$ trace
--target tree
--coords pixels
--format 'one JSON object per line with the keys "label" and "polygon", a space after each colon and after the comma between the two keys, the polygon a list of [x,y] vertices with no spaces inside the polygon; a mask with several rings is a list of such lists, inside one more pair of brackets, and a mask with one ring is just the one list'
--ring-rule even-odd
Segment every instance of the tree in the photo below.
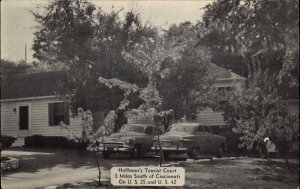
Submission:
{"label": "tree", "polygon": [[[140,91],[140,98],[144,100],[145,103],[141,104],[137,111],[131,111],[126,114],[130,117],[135,117],[135,119],[146,119],[150,120],[154,118],[155,115],[157,115],[159,106],[161,105],[161,100],[158,92],[156,86],[157,77],[160,73],[161,66],[161,62],[169,56],[171,51],[170,51],[166,47],[165,41],[159,36],[157,35],[153,38],[144,38],[141,44],[137,46],[131,51],[127,52],[123,52],[124,57],[137,66],[148,78],[148,83],[146,87]],[[160,148],[160,166],[162,166],[163,161],[163,155],[160,144],[159,137],[158,133],[158,141]]]}
{"label": "tree", "polygon": [[154,114],[154,120],[158,121],[164,126],[164,130],[167,131],[169,127],[171,122],[172,122],[173,118],[174,111],[172,109],[170,110],[162,111],[158,112],[155,116]]}
{"label": "tree", "polygon": [[177,48],[177,59],[167,59],[161,63],[163,68],[168,70],[168,74],[166,76],[158,78],[158,87],[157,87],[162,99],[162,110],[174,109],[174,119],[178,119],[185,115],[189,120],[194,119],[194,116],[200,108],[204,105],[205,95],[209,90],[212,85],[216,75],[210,73],[211,59],[209,50],[203,46],[196,46],[197,42],[197,36],[203,33],[203,29],[198,25],[193,25],[188,22],[177,25],[173,25],[166,31],[165,38],[168,43]]}
{"label": "tree", "polygon": [[24,62],[21,62],[23,61],[17,63],[15,62],[2,59],[1,58],[0,71],[1,75],[9,75],[24,74],[32,72],[33,66]]}
{"label": "tree", "polygon": [[[204,23],[207,27],[207,35],[201,36],[198,43],[210,46],[213,53],[213,60],[224,67],[230,68],[234,71],[247,77],[258,70],[267,71],[271,75],[275,74],[277,78],[278,88],[283,88],[278,92],[284,99],[291,98],[298,98],[298,92],[299,83],[298,79],[299,71],[299,14],[299,3],[295,0],[279,1],[281,0],[265,1],[252,0],[248,1],[238,0],[220,0],[205,7]],[[281,93],[282,89],[286,93]]]}
{"label": "tree", "polygon": [[[52,2],[44,8],[44,12],[37,12],[33,13],[38,24],[33,47],[34,52],[34,57],[39,60],[39,64],[46,64],[54,69],[66,71],[67,79],[62,84],[58,92],[60,97],[69,102],[73,111],[76,112],[78,107],[91,110],[92,112],[99,111],[109,112],[109,110],[116,109],[123,98],[123,91],[115,87],[111,89],[98,81],[98,77],[103,77],[108,79],[117,78],[123,81],[136,84],[140,86],[144,86],[147,78],[133,65],[126,65],[121,52],[126,51],[130,49],[141,41],[142,36],[151,36],[156,31],[148,25],[142,25],[137,14],[130,12],[126,13],[124,19],[121,19],[120,14],[121,10],[106,13],[101,8],[97,9],[94,5],[84,0],[58,0]],[[135,102],[139,105],[140,101],[132,101],[132,105]],[[124,113],[118,112],[120,118]],[[120,125],[124,121],[118,121]],[[134,98],[136,95],[128,98]]]}
{"label": "tree", "polygon": [[[153,100],[151,108],[152,107],[156,108],[158,112],[162,111],[161,113],[161,120],[167,123],[166,120],[170,120],[171,111],[177,120],[186,114],[190,120],[202,104],[205,104],[205,94],[210,88],[216,76],[210,72],[210,55],[208,49],[202,46],[196,47],[197,40],[197,35],[200,35],[203,28],[193,24],[186,22],[179,25],[172,25],[169,29],[165,31],[164,35],[153,38],[145,38],[143,43],[137,46],[134,50],[124,54],[127,59],[137,65],[148,77],[148,92],[144,93],[149,95],[150,99],[144,101],[151,103],[150,100]],[[162,115],[169,115],[163,119]],[[165,126],[167,130],[167,124]],[[184,76],[189,75],[189,77]]]}
{"label": "tree", "polygon": [[[299,6],[298,1],[293,0],[281,1],[277,0],[271,1],[264,1],[252,0],[248,1],[238,0],[220,0],[209,5],[205,8],[204,23],[207,27],[207,34],[199,38],[198,44],[205,44],[209,46],[213,52],[213,56],[221,52],[217,58],[224,57],[228,59],[225,62],[232,62],[230,66],[240,73],[245,73],[247,79],[242,90],[238,90],[230,94],[222,105],[225,112],[225,116],[228,121],[236,124],[236,131],[242,135],[243,144],[249,147],[255,142],[261,143],[263,138],[267,136],[275,143],[280,150],[289,149],[287,141],[291,141],[295,130],[295,121],[294,116],[288,113],[287,108],[283,101],[284,99],[298,98],[299,77],[299,30],[298,26],[299,22]],[[219,64],[222,65],[223,61],[219,60]],[[243,68],[239,71],[235,68]],[[239,61],[230,61],[235,59]],[[207,44],[211,41],[211,45]]]}
{"label": "tree", "polygon": [[282,99],[278,94],[278,91],[271,85],[275,85],[266,73],[261,71],[256,73],[248,84],[244,84],[240,89],[227,93],[226,99],[227,101],[222,105],[225,112],[225,116],[229,122],[235,126],[234,131],[239,135],[242,142],[241,147],[246,147],[251,150],[255,145],[259,145],[263,143],[264,138],[269,137],[272,142],[277,146],[279,154],[287,160],[291,142],[295,141],[296,136],[299,131],[296,121],[296,116],[289,113],[286,105]]}
{"label": "tree", "polygon": [[[167,30],[163,36],[158,36],[155,38],[147,39],[131,53],[127,53],[127,57],[140,67],[149,77],[149,87],[153,89],[149,91],[156,91],[157,95],[162,100],[157,100],[158,104],[152,105],[159,111],[166,111],[173,110],[173,114],[177,120],[178,119],[185,115],[190,119],[191,119],[203,102],[204,91],[208,90],[213,82],[214,76],[209,74],[210,61],[210,57],[208,49],[204,47],[195,47],[196,43],[196,37],[199,31],[198,26],[193,26],[191,23],[187,22],[179,25],[180,26],[173,25]],[[189,77],[184,76],[189,75]]]}
{"label": "tree", "polygon": [[[148,76],[148,86],[140,91],[140,97],[146,102],[141,105],[137,111],[130,112],[129,116],[148,118],[161,122],[164,126],[166,131],[174,114],[177,119],[186,114],[190,119],[193,112],[194,114],[199,107],[202,92],[208,89],[209,84],[211,80],[208,74],[209,60],[209,53],[202,47],[195,48],[195,42],[194,38],[196,35],[194,30],[197,28],[189,23],[184,23],[179,26],[172,26],[163,36],[158,35],[153,38],[144,38],[143,42],[135,47],[132,51],[124,52],[124,56],[131,62],[138,66],[138,68]],[[161,166],[163,161],[163,154],[160,148]],[[160,146],[159,135],[156,137]],[[183,76],[188,75],[190,76],[187,78]]]}
{"label": "tree", "polygon": [[65,130],[69,133],[69,139],[78,142],[83,142],[88,144],[88,149],[94,152],[97,165],[98,169],[98,185],[101,186],[101,172],[100,163],[98,155],[100,145],[102,145],[103,137],[111,134],[116,131],[116,119],[119,117],[118,112],[120,111],[124,112],[129,105],[130,101],[129,102],[128,98],[131,94],[138,91],[138,87],[134,84],[130,84],[126,82],[116,79],[106,79],[101,77],[97,80],[109,88],[117,88],[123,91],[124,96],[122,101],[120,101],[119,106],[114,110],[109,111],[104,121],[104,124],[97,129],[98,130],[93,130],[93,116],[90,110],[83,111],[85,110],[79,107],[77,115],[82,121],[82,135],[78,136],[69,130],[68,126],[61,122],[60,127]]}
{"label": "tree", "polygon": [[98,186],[101,186],[101,172],[100,163],[98,155],[98,149],[104,136],[112,133],[114,125],[114,115],[110,114],[109,113],[107,117],[104,121],[104,125],[97,129],[99,130],[95,131],[95,133],[92,129],[93,123],[93,119],[92,112],[89,110],[84,111],[81,107],[78,110],[78,116],[82,121],[81,126],[82,124],[82,132],[85,133],[81,136],[78,136],[69,130],[68,126],[66,125],[62,122],[60,124],[60,128],[65,130],[69,133],[68,139],[77,142],[82,142],[88,145],[88,150],[94,152],[96,162],[98,169]]}
{"label": "tree", "polygon": [[[113,115],[115,123],[113,132],[117,132],[127,121],[126,119],[126,122],[122,122],[123,117],[128,108],[133,107],[135,107],[131,105],[134,104],[137,100],[138,96],[135,95],[135,94],[138,94],[140,89],[137,85],[126,82],[120,80],[115,78],[111,79],[107,79],[100,77],[98,81],[103,84],[110,89],[115,88],[122,91],[123,93],[123,99],[119,102],[119,106],[114,110],[110,110],[110,111],[107,116],[112,115]],[[131,96],[134,95],[134,98]]]}

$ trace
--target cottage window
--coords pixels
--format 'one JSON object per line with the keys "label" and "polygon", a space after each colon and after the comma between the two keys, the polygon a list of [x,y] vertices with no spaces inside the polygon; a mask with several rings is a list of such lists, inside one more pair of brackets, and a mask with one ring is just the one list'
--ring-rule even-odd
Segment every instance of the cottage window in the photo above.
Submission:
{"label": "cottage window", "polygon": [[67,125],[69,125],[69,109],[66,103],[49,103],[48,107],[49,119],[49,126],[57,126],[62,121]]}

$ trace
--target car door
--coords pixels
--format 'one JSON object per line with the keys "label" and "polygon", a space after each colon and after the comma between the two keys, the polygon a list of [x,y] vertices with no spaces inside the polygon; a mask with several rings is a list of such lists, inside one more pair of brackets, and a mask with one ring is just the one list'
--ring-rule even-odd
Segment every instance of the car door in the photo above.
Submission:
{"label": "car door", "polygon": [[208,151],[207,146],[208,145],[207,142],[207,137],[205,133],[204,126],[198,126],[195,131],[195,145],[199,147],[200,148],[200,152],[202,153],[206,153]]}
{"label": "car door", "polygon": [[217,142],[212,130],[209,126],[205,126],[204,128],[205,132],[204,132],[206,137],[207,147],[207,152],[210,153],[214,153],[216,151],[217,147]]}

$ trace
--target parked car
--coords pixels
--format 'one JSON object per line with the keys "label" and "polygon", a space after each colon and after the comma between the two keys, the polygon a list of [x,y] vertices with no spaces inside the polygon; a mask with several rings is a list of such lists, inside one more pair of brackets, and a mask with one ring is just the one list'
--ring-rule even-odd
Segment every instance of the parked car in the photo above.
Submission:
{"label": "parked car", "polygon": [[239,145],[241,142],[239,138],[241,136],[233,132],[232,126],[226,125],[210,125],[210,126],[215,134],[218,135],[225,137],[226,141],[226,153],[232,155],[246,154],[247,148],[246,147],[240,148]]}
{"label": "parked car", "polygon": [[[225,137],[214,134],[214,133],[211,127],[197,123],[177,123],[170,126],[169,130],[164,134],[160,136],[160,141],[162,150],[166,158],[171,154],[179,154],[188,153],[189,157],[194,159],[199,157],[201,155],[210,156],[215,155],[218,157],[222,157],[224,151],[226,146]],[[151,149],[155,151],[159,150],[158,138],[154,136],[154,144]]]}
{"label": "parked car", "polygon": [[151,149],[153,142],[152,140],[154,136],[162,133],[162,131],[156,127],[152,125],[140,124],[124,124],[118,133],[113,133],[113,134],[109,136],[104,138],[102,143],[100,144],[100,148],[98,149],[102,150],[103,156],[105,158],[109,158],[112,153],[117,153],[115,152],[121,153],[128,153],[130,154],[132,158],[136,158],[140,157]]}

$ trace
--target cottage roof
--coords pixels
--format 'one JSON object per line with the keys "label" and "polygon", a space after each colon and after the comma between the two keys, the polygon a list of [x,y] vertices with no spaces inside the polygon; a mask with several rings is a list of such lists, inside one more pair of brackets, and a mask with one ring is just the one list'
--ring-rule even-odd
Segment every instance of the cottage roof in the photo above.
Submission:
{"label": "cottage roof", "polygon": [[20,74],[16,75],[2,76],[1,79],[1,99],[11,99],[18,98],[35,97],[55,95],[55,93],[58,89],[59,83],[62,79],[64,79],[65,74],[62,72],[44,72],[42,73]]}
{"label": "cottage roof", "polygon": [[235,80],[241,80],[245,79],[244,77],[237,74],[228,69],[226,69],[217,65],[212,63],[211,65],[210,63],[210,66],[211,72],[217,76],[218,80],[230,80],[228,79]]}

